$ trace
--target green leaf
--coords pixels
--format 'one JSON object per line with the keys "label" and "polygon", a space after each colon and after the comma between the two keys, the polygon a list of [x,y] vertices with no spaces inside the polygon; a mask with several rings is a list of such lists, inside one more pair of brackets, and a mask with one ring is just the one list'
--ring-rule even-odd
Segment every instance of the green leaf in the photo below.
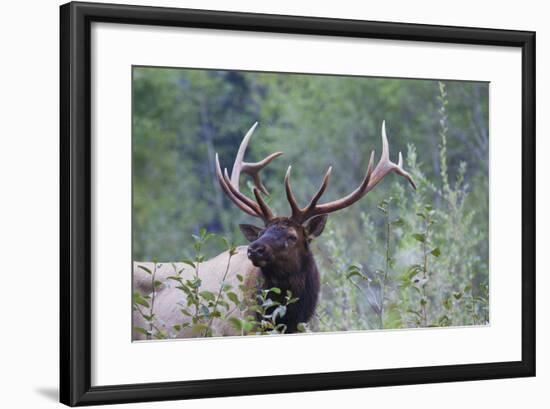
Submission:
{"label": "green leaf", "polygon": [[295,303],[300,300],[299,299],[298,297],[291,298],[293,297],[288,297],[287,302],[287,306],[291,304]]}
{"label": "green leaf", "polygon": [[358,270],[356,271],[361,271],[363,270],[363,266],[360,264],[350,264],[352,265],[348,266],[347,271]]}
{"label": "green leaf", "polygon": [[149,332],[145,329],[141,327],[135,326],[133,327],[134,331],[138,332],[146,336],[150,335],[149,334]]}
{"label": "green leaf", "polygon": [[298,323],[297,327],[297,331],[301,333],[305,333],[308,332],[308,328],[306,323],[300,322],[302,323]]}
{"label": "green leaf", "polygon": [[180,309],[180,312],[184,315],[191,317],[193,315],[190,312],[185,309]]}
{"label": "green leaf", "polygon": [[151,275],[152,273],[150,269],[144,266],[140,265],[138,265],[138,268],[142,269],[142,270]]}
{"label": "green leaf", "polygon": [[231,246],[231,244],[228,238],[224,236],[222,236],[221,239],[227,249],[229,249]]}
{"label": "green leaf", "polygon": [[385,312],[384,323],[384,328],[389,329],[402,328],[403,326],[401,314],[397,305],[393,304],[388,307]]}
{"label": "green leaf", "polygon": [[402,218],[398,218],[392,222],[391,223],[392,225],[397,226],[403,226],[405,223],[403,219]]}
{"label": "green leaf", "polygon": [[424,243],[426,238],[425,235],[425,234],[416,233],[412,235],[417,241]]}
{"label": "green leaf", "polygon": [[216,297],[212,292],[208,291],[203,291],[199,293],[202,297],[208,301],[214,301]]}
{"label": "green leaf", "polygon": [[228,320],[230,323],[236,330],[241,331],[243,328],[243,324],[241,320],[235,317],[230,317]]}
{"label": "green leaf", "polygon": [[237,253],[236,248],[236,247],[228,238],[224,237],[221,238],[226,248],[230,254],[232,256],[236,254]]}
{"label": "green leaf", "polygon": [[201,305],[200,309],[203,315],[209,317],[210,313],[210,310],[205,305]]}
{"label": "green leaf", "polygon": [[447,326],[451,324],[451,320],[450,319],[447,315],[444,315],[439,318],[439,326]]}
{"label": "green leaf", "polygon": [[408,277],[411,278],[417,274],[423,271],[422,266],[418,264],[416,264],[409,266],[407,273]]}
{"label": "green leaf", "polygon": [[208,326],[205,324],[201,323],[197,323],[192,326],[192,331],[195,333],[200,333],[208,329]]}
{"label": "green leaf", "polygon": [[175,287],[175,288],[180,290],[186,293],[187,294],[191,293],[190,292],[190,290],[187,286],[183,285],[179,285]]}
{"label": "green leaf", "polygon": [[196,268],[196,267],[193,261],[189,259],[183,259],[181,262],[190,266],[194,268]]}
{"label": "green leaf", "polygon": [[158,280],[154,280],[154,286],[157,287],[161,286],[162,284],[162,282]]}
{"label": "green leaf", "polygon": [[271,287],[273,288],[269,289],[269,292],[272,292],[276,294],[281,294],[281,290],[277,287]]}
{"label": "green leaf", "polygon": [[362,273],[356,270],[352,270],[346,274],[346,277],[348,280],[355,276],[358,276],[362,278]]}
{"label": "green leaf", "polygon": [[133,295],[133,302],[136,304],[138,304],[143,306],[147,308],[150,308],[150,306],[146,299],[140,294],[141,293],[136,292]]}
{"label": "green leaf", "polygon": [[438,257],[441,255],[441,252],[439,248],[438,247],[434,248],[431,252],[431,253],[433,256]]}
{"label": "green leaf", "polygon": [[219,307],[220,306],[222,306],[227,310],[229,310],[230,306],[228,303],[223,300],[220,299],[218,302]]}
{"label": "green leaf", "polygon": [[191,280],[187,280],[186,283],[189,287],[197,289],[198,288],[199,288],[202,282],[200,278],[196,277],[195,277]]}
{"label": "green leaf", "polygon": [[400,286],[403,287],[408,287],[412,284],[411,281],[411,280],[407,274],[403,274],[397,277],[400,282]]}
{"label": "green leaf", "polygon": [[263,308],[261,306],[257,305],[250,305],[249,308],[250,312],[254,312],[259,314],[263,314]]}
{"label": "green leaf", "polygon": [[462,292],[454,292],[453,295],[456,300],[457,300],[461,299],[463,295]]}
{"label": "green leaf", "polygon": [[244,277],[240,274],[236,274],[236,276],[239,282],[243,282],[244,281]]}
{"label": "green leaf", "polygon": [[232,292],[228,292],[227,295],[230,300],[236,305],[240,303],[239,299],[236,293]]}
{"label": "green leaf", "polygon": [[182,328],[181,325],[177,324],[175,325],[173,325],[173,329],[178,332],[181,331]]}

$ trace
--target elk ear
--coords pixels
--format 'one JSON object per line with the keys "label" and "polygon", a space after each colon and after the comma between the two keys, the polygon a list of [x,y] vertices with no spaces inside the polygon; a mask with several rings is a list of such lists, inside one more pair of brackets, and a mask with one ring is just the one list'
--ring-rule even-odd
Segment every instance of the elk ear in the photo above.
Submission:
{"label": "elk ear", "polygon": [[262,229],[253,225],[245,224],[240,224],[239,226],[241,231],[245,237],[249,242],[252,242],[258,239],[262,230]]}
{"label": "elk ear", "polygon": [[319,236],[320,236],[323,231],[325,226],[328,219],[328,214],[324,214],[322,215],[316,216],[312,218],[306,223],[305,228],[308,240],[310,241]]}

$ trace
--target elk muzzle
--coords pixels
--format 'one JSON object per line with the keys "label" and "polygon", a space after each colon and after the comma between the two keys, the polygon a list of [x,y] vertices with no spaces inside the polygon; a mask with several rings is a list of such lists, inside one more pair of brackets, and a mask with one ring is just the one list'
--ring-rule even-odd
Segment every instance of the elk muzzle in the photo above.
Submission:
{"label": "elk muzzle", "polygon": [[255,267],[263,267],[272,261],[273,261],[273,252],[270,246],[264,243],[260,239],[251,243],[248,247],[247,255]]}

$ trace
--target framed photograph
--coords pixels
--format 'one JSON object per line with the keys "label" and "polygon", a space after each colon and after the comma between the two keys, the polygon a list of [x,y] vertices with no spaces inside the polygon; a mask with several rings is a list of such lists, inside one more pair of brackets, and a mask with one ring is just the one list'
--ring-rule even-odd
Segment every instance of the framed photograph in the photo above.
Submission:
{"label": "framed photograph", "polygon": [[61,402],[69,406],[531,376],[535,376],[535,36],[532,32],[88,3],[71,3],[61,6],[61,166],[61,318]]}

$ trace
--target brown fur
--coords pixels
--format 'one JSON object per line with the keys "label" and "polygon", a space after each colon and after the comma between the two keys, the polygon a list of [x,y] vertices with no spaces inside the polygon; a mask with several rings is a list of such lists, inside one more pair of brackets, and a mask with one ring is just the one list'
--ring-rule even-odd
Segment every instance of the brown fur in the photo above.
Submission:
{"label": "brown fur", "polygon": [[253,264],[260,269],[263,280],[263,289],[278,287],[281,291],[281,295],[271,294],[270,298],[283,303],[287,291],[291,292],[293,297],[299,298],[297,302],[288,306],[286,314],[278,322],[286,325],[288,334],[297,331],[298,324],[308,322],[314,314],[318,299],[320,288],[320,275],[310,248],[310,241],[322,233],[326,220],[326,216],[319,216],[304,225],[297,224],[288,218],[277,218],[270,221],[264,229],[249,225],[241,225],[241,229],[246,237],[250,241],[248,255]]}

